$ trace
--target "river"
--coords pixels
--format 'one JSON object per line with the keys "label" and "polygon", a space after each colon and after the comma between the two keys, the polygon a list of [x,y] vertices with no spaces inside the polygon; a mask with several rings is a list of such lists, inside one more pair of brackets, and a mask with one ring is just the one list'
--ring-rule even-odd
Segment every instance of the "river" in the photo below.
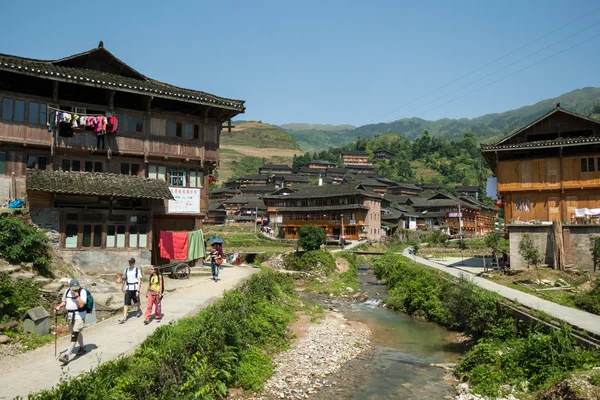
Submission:
{"label": "river", "polygon": [[310,398],[319,399],[416,399],[434,400],[454,397],[455,391],[445,377],[445,371],[430,364],[455,363],[464,350],[457,342],[458,335],[435,324],[414,318],[379,306],[381,300],[387,296],[386,288],[377,281],[372,271],[366,263],[359,268],[360,288],[362,293],[368,293],[370,299],[363,303],[347,303],[337,299],[319,298],[325,308],[334,308],[342,312],[347,319],[365,323],[372,331],[371,342],[372,348],[356,359],[350,361],[332,376],[330,380],[336,384],[322,390]]}

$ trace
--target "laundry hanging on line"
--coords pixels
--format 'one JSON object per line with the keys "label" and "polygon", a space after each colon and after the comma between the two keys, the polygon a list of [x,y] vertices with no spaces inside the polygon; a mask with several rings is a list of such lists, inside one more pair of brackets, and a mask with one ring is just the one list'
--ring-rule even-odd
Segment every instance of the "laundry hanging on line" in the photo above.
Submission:
{"label": "laundry hanging on line", "polygon": [[71,113],[56,109],[49,108],[50,112],[49,127],[48,126],[49,131],[53,131],[58,128],[58,132],[60,136],[71,137],[73,136],[73,128],[85,129],[88,128],[99,135],[103,135],[107,133],[118,133],[118,120],[115,116],[95,115],[80,115],[75,113]]}
{"label": "laundry hanging on line", "polygon": [[182,232],[160,231],[159,234],[159,241],[158,245],[160,252],[160,257],[171,260],[188,260],[203,259],[206,253],[205,250],[203,233],[202,230],[197,230],[190,232]]}

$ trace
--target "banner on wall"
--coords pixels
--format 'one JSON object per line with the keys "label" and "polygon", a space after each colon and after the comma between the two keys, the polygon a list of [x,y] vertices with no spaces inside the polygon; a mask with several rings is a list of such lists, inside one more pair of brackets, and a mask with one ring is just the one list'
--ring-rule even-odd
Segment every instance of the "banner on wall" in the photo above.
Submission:
{"label": "banner on wall", "polygon": [[200,207],[201,189],[191,188],[169,187],[169,188],[175,200],[168,200],[168,213],[172,214],[200,213]]}

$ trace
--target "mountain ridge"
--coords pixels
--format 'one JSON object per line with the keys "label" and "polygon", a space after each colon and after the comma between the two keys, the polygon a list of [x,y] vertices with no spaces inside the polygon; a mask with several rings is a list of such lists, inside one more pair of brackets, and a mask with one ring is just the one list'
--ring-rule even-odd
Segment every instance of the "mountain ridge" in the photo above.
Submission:
{"label": "mountain ridge", "polygon": [[[460,137],[464,132],[471,131],[480,141],[488,142],[497,140],[509,133],[540,117],[555,107],[555,103],[560,103],[561,107],[580,114],[587,114],[594,105],[600,104],[600,88],[596,87],[579,88],[553,98],[545,99],[533,104],[502,112],[485,114],[479,117],[454,119],[450,118],[444,118],[436,120],[427,120],[417,117],[409,117],[386,123],[369,124],[346,130],[337,130],[317,129],[313,127],[328,126],[325,124],[313,125],[301,123],[279,125],[279,127],[291,135],[304,151],[322,150],[331,147],[343,146],[353,141],[358,137],[371,138],[384,133],[392,132],[413,140],[426,130],[433,136]],[[290,128],[290,126],[303,126],[303,129]]]}

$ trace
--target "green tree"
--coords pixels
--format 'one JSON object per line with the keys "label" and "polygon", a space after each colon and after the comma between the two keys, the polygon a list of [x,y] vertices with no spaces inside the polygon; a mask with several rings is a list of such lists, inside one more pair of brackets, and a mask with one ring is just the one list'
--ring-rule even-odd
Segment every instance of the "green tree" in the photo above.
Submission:
{"label": "green tree", "polygon": [[543,261],[538,249],[535,246],[531,237],[526,233],[519,244],[519,253],[528,264],[529,267],[533,266],[535,269]]}
{"label": "green tree", "polygon": [[315,250],[319,249],[321,245],[325,243],[326,238],[326,234],[325,230],[321,228],[314,225],[305,225],[300,228],[298,233],[299,239],[299,244],[304,250],[309,251]]}

